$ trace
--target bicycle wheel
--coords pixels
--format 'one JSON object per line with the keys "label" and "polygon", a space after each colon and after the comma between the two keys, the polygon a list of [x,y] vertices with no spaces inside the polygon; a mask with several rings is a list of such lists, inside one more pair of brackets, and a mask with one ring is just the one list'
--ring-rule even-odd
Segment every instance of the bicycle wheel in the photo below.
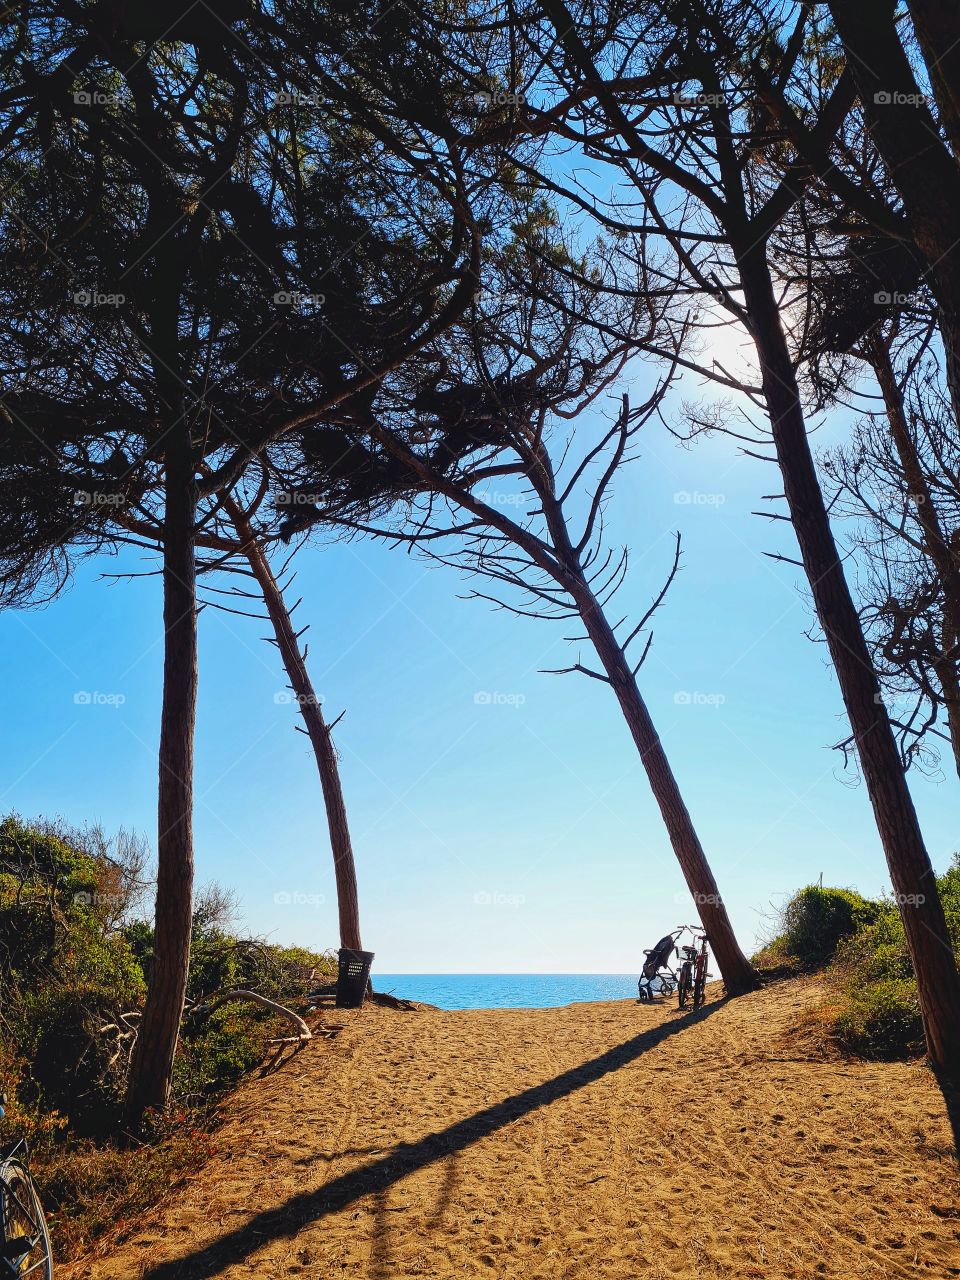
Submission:
{"label": "bicycle wheel", "polygon": [[677,988],[678,1002],[678,1007],[684,1008],[690,995],[692,986],[691,965],[688,960],[681,967]]}
{"label": "bicycle wheel", "polygon": [[13,1277],[31,1277],[35,1280],[53,1280],[53,1264],[50,1240],[36,1188],[28,1169],[18,1160],[9,1160],[0,1164],[0,1200],[2,1204],[2,1242],[0,1246],[0,1265],[5,1268],[0,1274]]}
{"label": "bicycle wheel", "polygon": [[706,972],[706,961],[698,962],[696,975],[693,986],[693,1008],[700,1008],[704,1003],[705,998]]}

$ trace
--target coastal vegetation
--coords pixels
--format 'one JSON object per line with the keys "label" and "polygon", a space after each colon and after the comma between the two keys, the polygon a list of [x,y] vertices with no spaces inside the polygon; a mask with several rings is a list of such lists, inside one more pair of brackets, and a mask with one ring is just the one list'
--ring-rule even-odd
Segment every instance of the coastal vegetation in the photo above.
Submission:
{"label": "coastal vegetation", "polygon": [[232,1002],[212,1009],[218,995],[237,988],[254,991],[297,1011],[309,1008],[307,992],[326,983],[336,966],[329,954],[272,944],[234,931],[232,897],[215,885],[201,891],[194,906],[187,1010],[178,1049],[169,1111],[152,1114],[141,1135],[130,1134],[123,1122],[123,1101],[131,1047],[142,1011],[152,963],[153,926],[142,907],[150,885],[144,842],[123,832],[109,839],[100,829],[72,830],[60,822],[26,822],[10,814],[0,822],[0,988],[4,993],[0,1023],[0,1078],[8,1098],[6,1117],[0,1120],[0,1145],[26,1138],[52,1220],[62,1260],[94,1240],[103,1229],[145,1209],[179,1176],[205,1158],[215,1102],[245,1075],[276,1057],[271,1040],[289,1035],[286,1021],[253,1004]]}
{"label": "coastal vegetation", "polygon": [[[848,1064],[926,1063],[918,1098],[938,1088],[960,1134],[960,856],[947,868],[914,798],[917,775],[954,788],[960,753],[960,19],[941,0],[795,0],[422,0],[183,0],[161,7],[107,0],[10,0],[0,34],[0,608],[17,612],[57,602],[85,560],[112,567],[119,617],[130,577],[157,577],[150,647],[159,686],[151,837],[10,814],[0,820],[0,1080],[10,1099],[0,1139],[27,1138],[62,1258],[82,1254],[102,1232],[135,1217],[210,1154],[218,1102],[254,1073],[268,1074],[322,1029],[314,997],[335,976],[335,950],[367,946],[357,870],[365,854],[349,816],[352,800],[292,600],[295,570],[328,543],[359,539],[467,579],[474,603],[556,630],[563,656],[541,674],[600,684],[640,774],[723,983],[722,1019],[777,1059],[754,1022],[762,1005],[785,1045],[815,989],[824,1058]],[[692,448],[713,438],[770,469],[759,513],[787,538],[762,563],[801,580],[812,640],[822,645],[843,725],[822,730],[861,796],[890,892],[877,898],[820,882],[789,897],[760,953],[749,959],[684,758],[645,666],[684,560],[683,528],[638,547],[625,483],[647,437]],[[338,936],[287,947],[242,932],[230,886],[196,885],[195,779],[203,609],[266,621],[315,765],[316,866],[333,864]],[[596,1081],[630,1058],[630,1039],[704,1034],[735,1076],[731,1046],[702,1022],[722,1006],[719,989],[704,1007],[611,1046],[594,1027]],[[697,622],[704,671],[722,670],[714,642],[734,601]],[[347,658],[334,610],[323,638],[328,671]],[[715,339],[733,334],[747,355],[733,367]],[[803,690],[781,671],[787,722]],[[762,804],[755,777],[743,777],[737,804]],[[381,679],[405,678],[403,655],[391,655]],[[637,865],[635,882],[656,885],[660,868]],[[726,1149],[742,1099],[728,1096]],[[569,1083],[537,1079],[555,1103]]]}

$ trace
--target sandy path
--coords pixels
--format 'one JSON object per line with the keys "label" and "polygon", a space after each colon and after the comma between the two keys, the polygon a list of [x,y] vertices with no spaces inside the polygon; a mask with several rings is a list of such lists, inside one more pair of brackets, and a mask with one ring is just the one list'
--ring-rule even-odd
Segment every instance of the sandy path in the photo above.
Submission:
{"label": "sandy path", "polygon": [[673,1007],[620,1002],[531,1011],[397,1012],[375,1009],[326,1016],[345,1025],[335,1041],[313,1043],[276,1075],[238,1090],[213,1159],[156,1211],[152,1223],[103,1260],[63,1269],[68,1280],[194,1280],[305,1276],[334,1280],[487,1277],[527,1280],[710,1280],[714,1277],[873,1280],[960,1275],[960,1185],[942,1098],[925,1069],[901,1064],[854,1064],[808,1056],[791,1030],[816,999],[816,987],[797,981],[681,1017]]}

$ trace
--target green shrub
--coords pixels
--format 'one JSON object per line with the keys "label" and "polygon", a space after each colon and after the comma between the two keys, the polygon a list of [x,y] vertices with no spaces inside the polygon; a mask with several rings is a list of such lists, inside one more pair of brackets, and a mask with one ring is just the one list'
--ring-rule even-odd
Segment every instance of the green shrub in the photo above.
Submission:
{"label": "green shrub", "polygon": [[913,981],[913,970],[902,922],[895,907],[885,906],[876,920],[858,930],[854,935],[840,940],[835,955],[833,969],[834,978],[848,995],[853,996],[866,985],[882,981]]}
{"label": "green shrub", "polygon": [[[894,902],[887,900],[881,903],[876,918],[839,942],[830,974],[845,1004],[835,1021],[835,1033],[839,1044],[847,1051],[867,1058],[899,1058],[921,1054],[925,1047],[915,979],[901,916]],[[954,949],[960,953],[960,856],[955,856],[948,872],[936,879]]]}
{"label": "green shrub", "polygon": [[783,953],[810,967],[822,965],[832,959],[840,941],[876,919],[880,912],[880,906],[850,889],[809,886],[800,890],[787,902],[782,915],[782,934],[775,942]]}
{"label": "green shrub", "polygon": [[196,1009],[227,988],[239,986],[292,1005],[298,1004],[311,982],[336,972],[334,956],[238,936],[231,926],[235,908],[231,895],[214,885],[198,894],[194,917],[187,1011],[174,1068],[173,1113],[154,1118],[156,1127],[135,1146],[124,1137],[119,1124],[133,1025],[122,1017],[141,1010],[153,957],[153,923],[134,916],[145,888],[146,845],[131,835],[108,839],[95,827],[78,833],[58,824],[0,818],[0,990],[4,999],[0,1027],[0,1080],[9,1097],[6,1119],[0,1119],[0,1144],[27,1137],[56,1233],[58,1252],[64,1261],[118,1221],[148,1208],[181,1172],[202,1159],[212,1100],[264,1060],[270,1037],[289,1035],[289,1023],[251,1004],[231,1003],[206,1013]]}
{"label": "green shrub", "polygon": [[174,1070],[173,1090],[176,1097],[195,1102],[214,1094],[237,1081],[263,1061],[269,1036],[274,1034],[289,1035],[289,1028],[286,1024],[278,1032],[276,1019],[266,1011],[250,1005],[232,1003],[216,1010],[210,1016],[186,1021]]}
{"label": "green shrub", "polygon": [[847,1051],[861,1057],[873,1059],[890,1059],[921,1054],[924,1048],[924,1038],[915,982],[910,979],[888,979],[874,982],[862,988],[838,1016],[835,1023],[835,1033],[839,1044]]}

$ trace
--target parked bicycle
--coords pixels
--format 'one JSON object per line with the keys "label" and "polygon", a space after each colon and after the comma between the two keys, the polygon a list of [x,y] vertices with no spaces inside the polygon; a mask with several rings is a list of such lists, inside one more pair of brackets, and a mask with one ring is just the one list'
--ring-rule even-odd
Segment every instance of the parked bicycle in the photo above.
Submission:
{"label": "parked bicycle", "polygon": [[[680,1009],[692,1000],[694,1009],[704,1004],[706,980],[712,975],[708,972],[708,937],[699,925],[680,925],[659,940],[656,946],[644,952],[647,957],[638,984],[638,995],[641,1002],[651,1002],[656,995],[670,995],[676,989]],[[689,931],[691,943],[677,947],[678,938]],[[676,949],[680,966],[675,970],[668,962]]]}
{"label": "parked bicycle", "polygon": [[[37,1189],[29,1169],[29,1155],[25,1140],[20,1140],[0,1154],[0,1271],[0,1276],[7,1280],[29,1276],[37,1280],[53,1280],[53,1263],[50,1241]],[[0,1118],[4,1113],[7,1096],[3,1093],[0,1097]]]}
{"label": "parked bicycle", "polygon": [[684,1008],[692,996],[693,1009],[699,1008],[704,1004],[706,981],[710,975],[707,970],[708,958],[708,937],[700,926],[684,926],[691,934],[692,942],[679,948],[681,959],[677,988],[679,1008]]}

